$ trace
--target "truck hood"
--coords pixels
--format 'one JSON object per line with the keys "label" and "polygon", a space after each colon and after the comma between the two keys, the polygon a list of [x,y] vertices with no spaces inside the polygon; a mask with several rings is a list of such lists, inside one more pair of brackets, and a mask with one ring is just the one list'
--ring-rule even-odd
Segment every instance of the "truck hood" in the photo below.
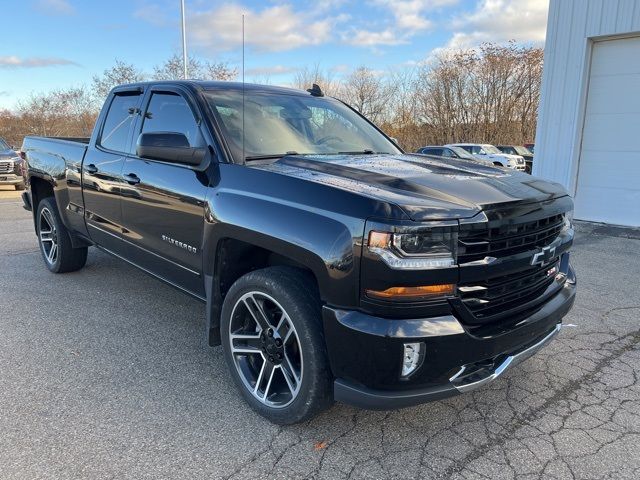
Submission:
{"label": "truck hood", "polygon": [[0,150],[0,158],[1,160],[5,160],[17,157],[18,155],[17,153],[12,150]]}
{"label": "truck hood", "polygon": [[414,221],[443,219],[470,218],[483,210],[506,204],[516,204],[538,202],[568,195],[562,186],[526,174],[486,165],[473,161],[448,159],[444,161],[439,157],[411,154],[385,154],[339,155],[290,155],[268,164],[248,164],[248,166],[327,185],[397,205]]}

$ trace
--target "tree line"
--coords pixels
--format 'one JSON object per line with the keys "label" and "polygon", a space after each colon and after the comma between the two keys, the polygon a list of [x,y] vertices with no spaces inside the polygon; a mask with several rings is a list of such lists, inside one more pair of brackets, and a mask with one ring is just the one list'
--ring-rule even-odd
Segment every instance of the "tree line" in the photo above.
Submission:
{"label": "tree line", "polygon": [[[534,140],[542,74],[543,52],[541,48],[511,42],[505,45],[486,43],[476,48],[441,52],[422,64],[391,69],[382,73],[363,65],[342,76],[316,66],[301,69],[293,76],[292,87],[305,89],[317,82],[326,94],[342,100],[363,114],[388,134],[396,138],[405,150],[412,151],[421,146],[460,142],[503,144],[521,144]],[[149,73],[143,72],[133,65],[117,60],[113,66],[94,76],[90,85],[34,94],[18,103],[14,111],[0,111],[0,135],[13,145],[20,145],[24,135],[89,137],[103,100],[114,85],[152,79],[168,80],[182,78],[182,57],[175,55]],[[189,61],[189,77],[210,80],[235,80],[239,71],[227,64],[203,61],[192,57]],[[269,78],[263,78],[260,83],[271,83]]]}

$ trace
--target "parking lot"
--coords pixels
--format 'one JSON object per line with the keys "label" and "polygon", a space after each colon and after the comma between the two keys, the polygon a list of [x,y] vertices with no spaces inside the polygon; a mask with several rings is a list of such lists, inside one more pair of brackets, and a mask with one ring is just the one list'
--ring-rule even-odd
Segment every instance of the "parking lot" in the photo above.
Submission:
{"label": "parking lot", "polygon": [[640,271],[640,232],[580,224],[573,254],[579,285],[578,299],[557,340],[541,352],[489,386],[465,396],[393,412],[367,412],[339,404],[308,423],[286,427],[273,426],[246,407],[227,374],[220,348],[209,348],[205,342],[203,304],[92,248],[85,270],[58,276],[48,273],[41,260],[29,213],[22,209],[18,192],[0,188],[0,451],[0,479],[71,478],[326,478],[625,478],[640,478],[640,301],[638,294]]}

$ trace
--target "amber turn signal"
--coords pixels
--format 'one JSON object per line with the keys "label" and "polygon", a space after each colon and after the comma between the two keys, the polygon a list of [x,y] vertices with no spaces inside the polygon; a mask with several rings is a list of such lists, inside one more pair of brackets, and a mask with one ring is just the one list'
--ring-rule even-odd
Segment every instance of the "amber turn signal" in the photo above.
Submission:
{"label": "amber turn signal", "polygon": [[369,239],[368,244],[369,248],[378,248],[387,249],[391,242],[391,234],[386,232],[371,231],[369,235]]}
{"label": "amber turn signal", "polygon": [[453,295],[455,288],[455,284],[443,284],[439,285],[420,286],[410,287],[391,287],[383,291],[369,290],[365,290],[368,297],[387,300],[414,300],[427,299],[439,296]]}

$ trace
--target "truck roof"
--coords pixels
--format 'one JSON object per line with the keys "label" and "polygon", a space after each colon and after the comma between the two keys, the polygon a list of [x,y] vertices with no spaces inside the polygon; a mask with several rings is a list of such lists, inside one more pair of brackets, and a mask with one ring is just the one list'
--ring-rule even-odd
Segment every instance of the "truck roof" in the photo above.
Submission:
{"label": "truck roof", "polygon": [[120,85],[114,88],[133,87],[144,87],[160,85],[180,85],[189,88],[203,90],[223,89],[232,90],[244,90],[248,92],[277,93],[291,95],[310,96],[309,92],[295,88],[267,85],[229,81],[215,81],[193,80],[167,80],[165,81],[146,81]]}

